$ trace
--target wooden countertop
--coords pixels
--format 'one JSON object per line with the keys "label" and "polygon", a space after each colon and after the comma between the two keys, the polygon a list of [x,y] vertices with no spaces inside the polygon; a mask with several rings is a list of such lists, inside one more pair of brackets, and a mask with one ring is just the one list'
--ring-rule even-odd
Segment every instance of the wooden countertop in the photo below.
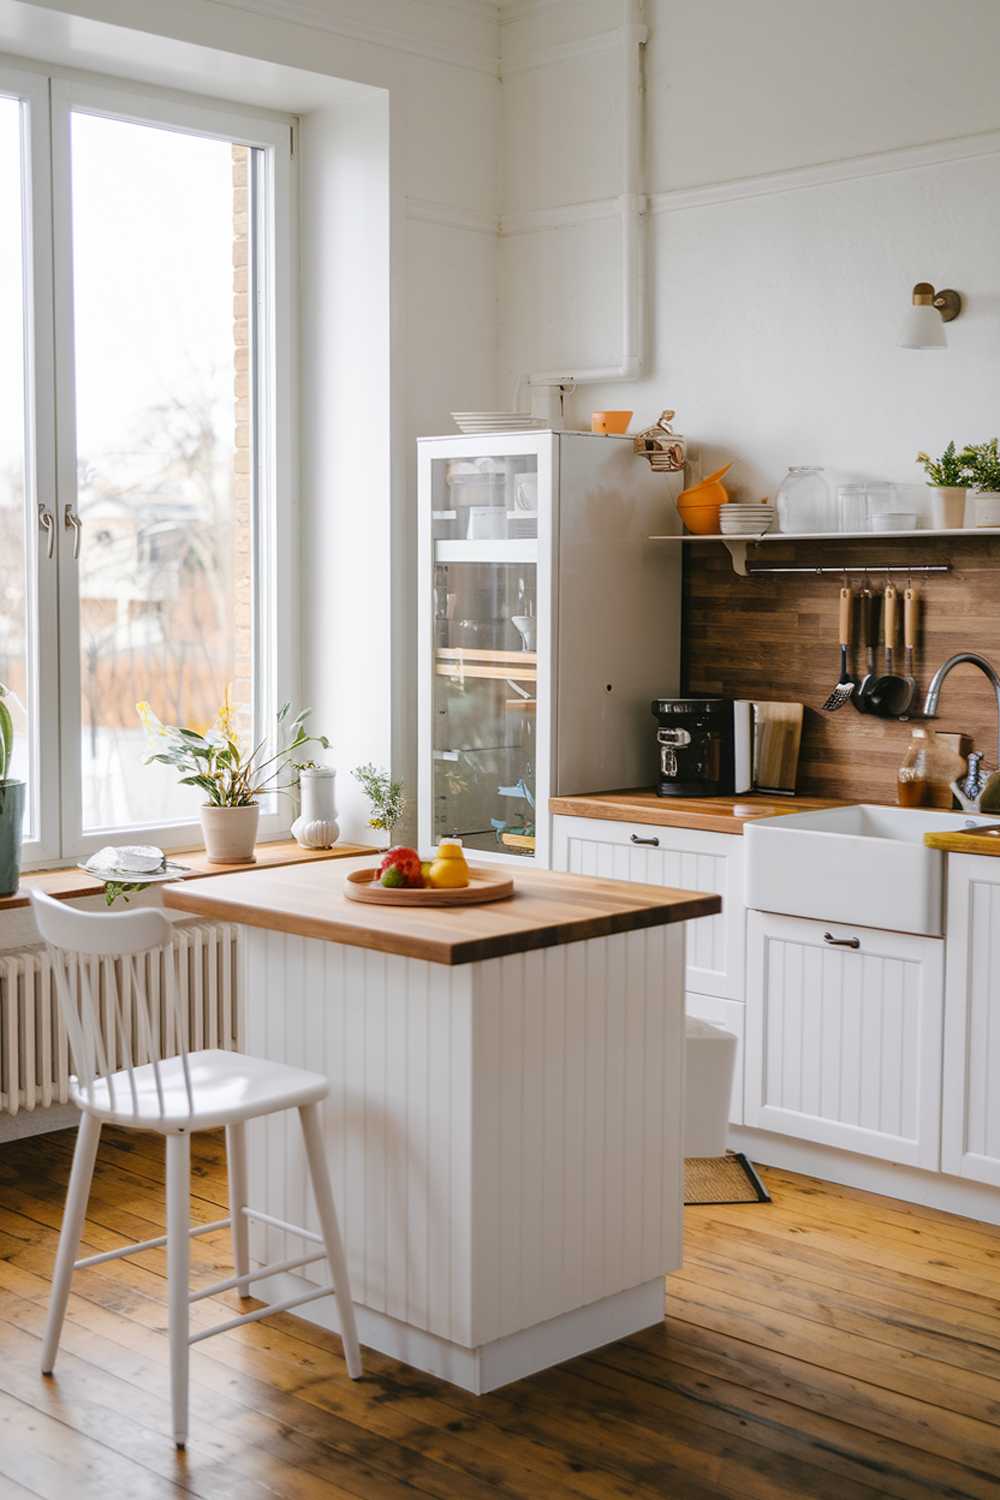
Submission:
{"label": "wooden countertop", "polygon": [[[370,847],[344,843],[327,850],[305,850],[292,839],[260,844],[256,847],[256,861],[254,865],[215,865],[208,862],[204,848],[169,852],[169,858],[190,868],[191,874],[178,879],[215,877],[235,872],[354,857],[370,852]],[[30,904],[30,890],[39,890],[58,899],[70,900],[101,894],[105,884],[74,867],[28,872],[22,875],[18,890],[13,896],[0,897],[0,911],[26,907]]]}
{"label": "wooden countertop", "polygon": [[928,847],[950,853],[963,854],[976,854],[995,857],[1000,856],[1000,834],[990,834],[984,831],[974,833],[948,832],[924,833],[924,843]]}
{"label": "wooden countertop", "polygon": [[803,796],[783,798],[757,793],[715,798],[660,798],[654,791],[643,789],[550,798],[551,813],[606,820],[643,823],[741,835],[745,822],[758,818],[810,811],[851,804],[840,800]]}
{"label": "wooden countertop", "polygon": [[165,884],[161,888],[166,906],[204,916],[449,965],[466,963],[715,914],[723,907],[720,896],[527,869],[514,869],[515,893],[510,899],[476,906],[414,909],[365,905],[347,900],[342,889],[346,873],[372,864],[369,857],[342,862],[243,872],[210,879]]}

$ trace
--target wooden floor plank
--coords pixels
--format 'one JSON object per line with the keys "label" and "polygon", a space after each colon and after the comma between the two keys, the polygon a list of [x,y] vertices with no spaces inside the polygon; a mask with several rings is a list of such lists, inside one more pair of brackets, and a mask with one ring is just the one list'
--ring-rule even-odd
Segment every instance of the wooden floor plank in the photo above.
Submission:
{"label": "wooden floor plank", "polygon": [[[765,1170],[774,1205],[699,1208],[687,1214],[685,1267],[670,1280],[664,1325],[480,1399],[367,1350],[365,1379],[347,1381],[339,1338],[287,1313],[210,1340],[192,1350],[192,1441],[179,1460],[169,1438],[165,1254],[154,1250],[80,1274],[74,1282],[56,1378],[43,1381],[36,1365],[74,1140],[70,1130],[0,1147],[0,1496],[23,1497],[187,1495],[218,1500],[609,1500],[939,1500],[1000,1500],[1000,1229],[781,1172]],[[83,1235],[94,1252],[164,1232],[162,1140],[106,1131]],[[192,1219],[203,1224],[228,1211],[222,1135],[194,1139]],[[192,1242],[192,1282],[203,1286],[231,1269],[226,1231]],[[195,1326],[210,1326],[238,1305],[233,1293],[194,1305]]]}

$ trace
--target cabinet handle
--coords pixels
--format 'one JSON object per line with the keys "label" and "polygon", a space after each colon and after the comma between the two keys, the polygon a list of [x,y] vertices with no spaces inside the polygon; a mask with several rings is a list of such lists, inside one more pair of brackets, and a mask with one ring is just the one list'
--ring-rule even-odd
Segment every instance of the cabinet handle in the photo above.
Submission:
{"label": "cabinet handle", "polygon": [[632,833],[630,836],[631,842],[635,845],[639,845],[655,847],[659,847],[659,838],[655,836],[649,837],[642,837]]}
{"label": "cabinet handle", "polygon": [[856,950],[860,949],[860,939],[856,937],[846,938],[836,938],[829,931],[824,934],[824,941],[830,945],[844,947]]}

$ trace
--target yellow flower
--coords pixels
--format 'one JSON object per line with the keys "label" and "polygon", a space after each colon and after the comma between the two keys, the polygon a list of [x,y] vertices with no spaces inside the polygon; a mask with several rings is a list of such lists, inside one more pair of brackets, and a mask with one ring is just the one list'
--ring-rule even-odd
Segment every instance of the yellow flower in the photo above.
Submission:
{"label": "yellow flower", "polygon": [[221,734],[228,740],[236,740],[236,730],[233,721],[233,711],[231,699],[231,683],[226,688],[223,702],[219,709],[217,719],[217,726]]}

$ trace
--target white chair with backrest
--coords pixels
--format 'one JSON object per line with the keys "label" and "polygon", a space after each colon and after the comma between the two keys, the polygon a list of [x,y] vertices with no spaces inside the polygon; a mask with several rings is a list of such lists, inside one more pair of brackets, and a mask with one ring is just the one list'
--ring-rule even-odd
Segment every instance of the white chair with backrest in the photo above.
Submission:
{"label": "white chair with backrest", "polygon": [[[187,1019],[180,1006],[170,923],[160,911],[149,909],[120,914],[83,912],[32,891],[33,912],[50,954],[57,994],[76,1069],[69,1093],[82,1112],[58,1249],[42,1357],[42,1373],[52,1374],[74,1271],[166,1244],[168,1279],[168,1326],[174,1439],[180,1448],[187,1444],[189,1345],[219,1332],[336,1292],[348,1374],[357,1379],[362,1369],[347,1270],[323,1145],[319,1106],[328,1093],[328,1081],[319,1074],[222,1050],[187,1051]],[[167,1235],[76,1260],[103,1123],[163,1134],[166,1146]],[[321,1234],[281,1223],[247,1206],[246,1121],[290,1108],[298,1108]],[[246,1298],[252,1281],[309,1265],[326,1259],[333,1280],[326,1285],[190,1335],[189,1303],[233,1289]],[[225,1126],[229,1177],[229,1217],[192,1228],[190,1222],[190,1133]],[[189,1237],[231,1227],[235,1274],[192,1295],[189,1289]],[[294,1232],[316,1248],[309,1254],[249,1272],[248,1220],[254,1218]],[[163,1017],[174,1055],[161,1057],[161,1007],[151,1008],[144,977],[151,950],[163,959],[165,978]],[[124,1067],[116,1071],[108,1054],[98,1008],[101,1002],[112,1021]],[[125,983],[117,985],[111,959],[122,961]],[[105,978],[103,998],[94,993],[99,965]]]}

